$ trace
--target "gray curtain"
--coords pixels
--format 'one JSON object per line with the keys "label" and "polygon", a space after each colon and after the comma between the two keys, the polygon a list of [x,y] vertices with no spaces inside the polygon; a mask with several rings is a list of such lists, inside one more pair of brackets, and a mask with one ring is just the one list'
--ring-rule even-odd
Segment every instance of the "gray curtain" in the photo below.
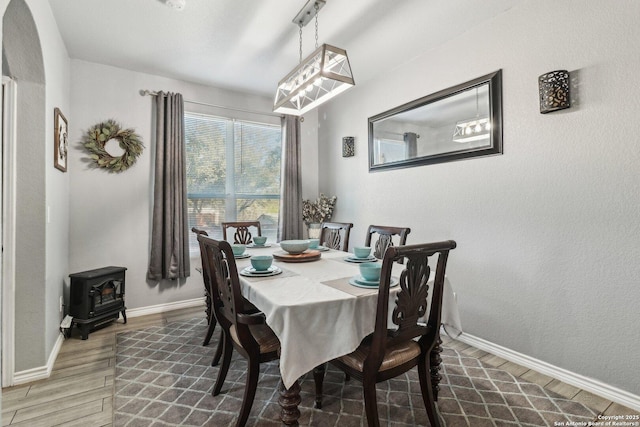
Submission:
{"label": "gray curtain", "polygon": [[278,231],[278,240],[301,239],[303,235],[302,206],[302,196],[300,148],[300,125],[299,118],[294,116],[285,116],[282,120],[283,124],[281,189],[280,210],[280,215]]}
{"label": "gray curtain", "polygon": [[417,139],[420,136],[413,132],[407,132],[403,134],[406,148],[406,155],[408,159],[417,157]]}
{"label": "gray curtain", "polygon": [[156,146],[154,196],[150,260],[147,278],[153,280],[187,278],[190,274],[189,247],[185,169],[184,102],[181,94],[159,92],[155,98]]}

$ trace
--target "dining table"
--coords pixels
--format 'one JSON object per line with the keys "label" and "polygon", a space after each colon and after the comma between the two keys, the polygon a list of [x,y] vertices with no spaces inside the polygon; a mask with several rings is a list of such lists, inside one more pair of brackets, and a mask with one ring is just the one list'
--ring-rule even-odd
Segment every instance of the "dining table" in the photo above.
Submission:
{"label": "dining table", "polygon": [[[280,360],[279,365],[281,377],[279,401],[282,421],[285,425],[298,425],[300,397],[298,379],[331,360],[354,351],[365,337],[374,331],[378,291],[377,287],[362,287],[352,279],[358,277],[361,259],[356,259],[352,253],[320,247],[318,258],[314,248],[306,251],[315,255],[311,257],[289,257],[277,243],[261,246],[249,245],[244,255],[235,258],[243,296],[264,313],[266,321],[280,341]],[[461,324],[450,280],[445,276],[443,296],[442,325],[447,334],[454,337],[461,333]],[[270,274],[252,274],[250,259],[251,255],[273,255],[274,259]],[[405,266],[397,262],[392,269],[392,277],[397,279]],[[439,363],[439,349],[433,349],[432,362]],[[390,291],[398,292],[399,285]]]}

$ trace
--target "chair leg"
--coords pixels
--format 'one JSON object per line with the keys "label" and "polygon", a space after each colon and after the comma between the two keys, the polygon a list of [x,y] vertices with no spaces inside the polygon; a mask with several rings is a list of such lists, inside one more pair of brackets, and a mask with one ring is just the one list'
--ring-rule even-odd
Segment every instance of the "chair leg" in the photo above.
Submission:
{"label": "chair leg", "polygon": [[231,343],[227,339],[225,334],[225,338],[223,342],[223,352],[222,363],[219,369],[218,377],[217,377],[212,394],[213,396],[217,396],[220,392],[227,375],[231,360],[232,353],[233,347]]}
{"label": "chair leg", "polygon": [[368,427],[380,427],[379,417],[378,413],[376,393],[376,386],[375,381],[367,381],[365,378],[363,381],[363,389],[365,409]]}
{"label": "chair leg", "polygon": [[432,386],[432,382],[430,364],[428,356],[418,363],[418,373],[422,397],[429,420],[432,427],[440,427],[440,424],[434,398],[434,390]]}
{"label": "chair leg", "polygon": [[216,352],[212,361],[211,366],[217,366],[219,363],[222,355],[224,343],[224,330],[221,329],[220,336]]}
{"label": "chair leg", "polygon": [[314,380],[315,384],[316,395],[315,400],[315,409],[322,409],[323,386],[323,382],[325,374],[326,368],[326,363],[324,363],[314,368],[313,373]]}
{"label": "chair leg", "polygon": [[215,317],[211,316],[208,327],[207,333],[205,339],[203,343],[203,346],[207,346],[210,342],[212,336],[217,323]]}
{"label": "chair leg", "polygon": [[256,391],[260,369],[260,365],[256,358],[251,357],[248,363],[248,369],[242,405],[236,427],[244,427],[248,419],[254,399]]}

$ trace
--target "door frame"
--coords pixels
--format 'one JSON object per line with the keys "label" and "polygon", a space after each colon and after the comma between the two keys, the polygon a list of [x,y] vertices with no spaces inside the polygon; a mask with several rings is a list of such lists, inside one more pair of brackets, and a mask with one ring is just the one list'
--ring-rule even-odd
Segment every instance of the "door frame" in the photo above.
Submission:
{"label": "door frame", "polygon": [[15,267],[16,233],[16,154],[17,140],[16,136],[17,122],[17,81],[2,75],[2,133],[1,138],[2,142],[1,165],[2,171],[0,175],[2,194],[1,238],[2,248],[0,268],[1,308],[1,324],[2,344],[1,355],[2,387],[12,386],[14,382],[15,366]]}

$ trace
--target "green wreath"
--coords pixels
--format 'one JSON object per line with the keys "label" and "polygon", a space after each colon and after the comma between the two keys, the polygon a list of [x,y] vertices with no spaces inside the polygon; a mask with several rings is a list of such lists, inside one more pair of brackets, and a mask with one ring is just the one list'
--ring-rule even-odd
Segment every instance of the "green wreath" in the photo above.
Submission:
{"label": "green wreath", "polygon": [[[104,168],[112,172],[121,172],[127,169],[133,165],[142,152],[144,147],[140,138],[132,129],[121,129],[119,124],[112,119],[102,122],[90,128],[83,137],[82,143],[90,154],[90,158],[96,167]],[[112,139],[116,139],[120,147],[126,152],[118,157],[114,157],[105,150],[105,144]]]}

